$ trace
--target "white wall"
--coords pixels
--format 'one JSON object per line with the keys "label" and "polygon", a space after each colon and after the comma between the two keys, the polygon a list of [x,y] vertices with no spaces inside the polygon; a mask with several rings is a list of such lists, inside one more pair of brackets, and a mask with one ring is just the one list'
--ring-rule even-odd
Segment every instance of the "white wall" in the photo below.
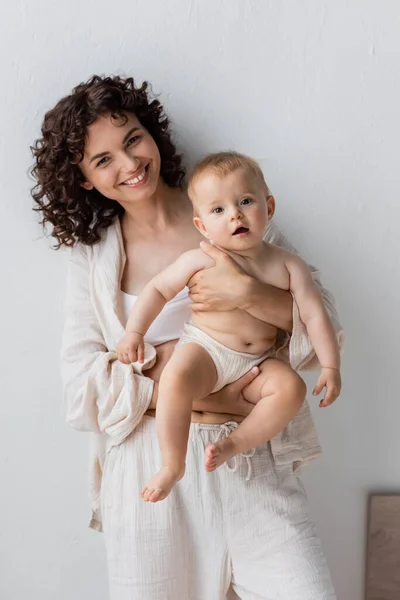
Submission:
{"label": "white wall", "polygon": [[329,411],[314,410],[326,455],[305,474],[312,507],[332,569],[340,600],[362,600],[363,590],[367,495],[373,490],[400,491],[400,461],[398,360],[399,318],[399,197],[400,15],[397,0],[302,0],[252,0],[187,0],[83,1],[15,0],[3,7],[0,28],[1,84],[0,98],[1,284],[0,523],[0,597],[4,600],[72,600],[107,599],[105,565],[101,535],[86,530],[86,438],[64,426],[58,365],[64,280],[64,255],[49,250],[30,211],[29,182],[26,174],[30,160],[29,145],[38,134],[43,112],[78,83],[94,73],[134,74],[138,79],[148,78],[165,101],[175,122],[179,143],[191,159],[208,149],[237,148],[261,160],[278,202],[277,218],[294,243],[323,270],[325,283],[335,291],[348,338],[344,364],[344,391],[341,400]]}

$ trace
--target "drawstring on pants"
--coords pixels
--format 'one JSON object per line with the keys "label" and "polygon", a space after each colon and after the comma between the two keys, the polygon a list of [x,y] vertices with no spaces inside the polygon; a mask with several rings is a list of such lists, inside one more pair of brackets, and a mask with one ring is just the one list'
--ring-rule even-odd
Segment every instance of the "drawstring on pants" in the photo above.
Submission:
{"label": "drawstring on pants", "polygon": [[[235,456],[229,461],[225,462],[225,467],[228,471],[232,472],[236,472],[238,468],[239,464],[238,460],[239,456],[243,457],[247,463],[247,470],[246,481],[249,481],[251,477],[253,472],[252,468],[251,459],[254,455],[256,449],[254,448],[248,451],[243,452]],[[238,423],[231,421],[232,422],[227,422],[220,425],[220,430],[217,437],[216,441],[220,441],[224,438],[228,437],[238,426]],[[228,465],[231,460],[233,462],[233,466]]]}

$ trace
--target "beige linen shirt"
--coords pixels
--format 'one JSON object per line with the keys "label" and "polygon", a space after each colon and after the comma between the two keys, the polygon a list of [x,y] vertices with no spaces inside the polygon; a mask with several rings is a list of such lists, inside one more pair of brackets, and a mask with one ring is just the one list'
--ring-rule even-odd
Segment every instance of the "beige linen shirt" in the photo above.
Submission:
{"label": "beige linen shirt", "polygon": [[[120,285],[125,262],[125,256],[119,219],[104,231],[100,242],[93,246],[78,244],[70,251],[65,309],[65,322],[61,355],[63,383],[68,423],[77,430],[92,432],[90,451],[90,494],[92,514],[90,526],[101,531],[100,492],[104,459],[108,449],[123,442],[139,424],[151,401],[154,381],[142,375],[138,364],[124,365],[116,359],[115,346],[125,331],[117,313]],[[293,462],[296,468],[318,456],[321,450],[309,407],[306,401],[297,416],[285,430],[271,441],[271,447],[277,464]],[[295,302],[293,308],[293,330],[291,335],[284,338],[279,354],[282,359],[288,360],[294,369],[313,369],[318,363]],[[339,344],[343,345],[343,332],[338,320],[332,296],[320,285],[317,269],[311,267],[315,280],[320,287],[327,310],[337,333]],[[275,224],[271,221],[264,240],[294,251]],[[154,349],[150,346],[150,351],[146,356],[145,364],[154,357]]]}

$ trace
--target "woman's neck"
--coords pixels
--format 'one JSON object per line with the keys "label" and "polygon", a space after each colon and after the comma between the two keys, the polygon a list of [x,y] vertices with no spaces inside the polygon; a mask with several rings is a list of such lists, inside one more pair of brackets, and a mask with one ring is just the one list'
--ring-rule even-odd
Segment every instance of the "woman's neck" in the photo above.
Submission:
{"label": "woman's neck", "polygon": [[166,231],[179,220],[182,219],[182,214],[186,208],[190,209],[189,201],[184,193],[179,188],[170,188],[164,184],[155,194],[144,203],[124,206],[125,210],[122,219],[122,227],[125,239],[128,241],[133,238],[144,237],[153,237]]}

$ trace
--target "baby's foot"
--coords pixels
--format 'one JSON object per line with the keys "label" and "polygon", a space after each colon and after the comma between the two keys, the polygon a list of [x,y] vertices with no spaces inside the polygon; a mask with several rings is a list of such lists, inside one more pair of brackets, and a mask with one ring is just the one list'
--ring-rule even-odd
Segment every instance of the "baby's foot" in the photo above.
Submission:
{"label": "baby's foot", "polygon": [[170,467],[164,466],[146,483],[141,493],[141,497],[147,502],[157,502],[166,498],[169,494],[173,487],[184,475],[184,469],[179,471],[171,469]]}
{"label": "baby's foot", "polygon": [[206,471],[211,472],[231,458],[238,453],[237,452],[234,442],[228,437],[224,439],[213,444],[208,445],[205,451],[205,465]]}

